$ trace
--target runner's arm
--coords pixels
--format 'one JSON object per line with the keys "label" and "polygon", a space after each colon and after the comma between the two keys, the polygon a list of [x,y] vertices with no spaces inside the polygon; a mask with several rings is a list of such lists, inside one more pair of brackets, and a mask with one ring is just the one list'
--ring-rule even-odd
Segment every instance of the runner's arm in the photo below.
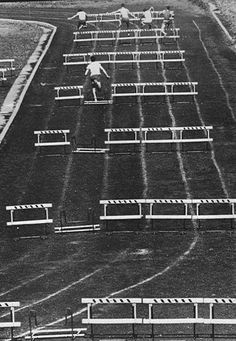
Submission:
{"label": "runner's arm", "polygon": [[68,18],[66,19],[71,20],[79,15],[77,12],[74,16]]}
{"label": "runner's arm", "polygon": [[107,78],[111,78],[110,77],[107,73],[106,71],[102,66],[101,64],[100,67],[100,68],[106,76]]}

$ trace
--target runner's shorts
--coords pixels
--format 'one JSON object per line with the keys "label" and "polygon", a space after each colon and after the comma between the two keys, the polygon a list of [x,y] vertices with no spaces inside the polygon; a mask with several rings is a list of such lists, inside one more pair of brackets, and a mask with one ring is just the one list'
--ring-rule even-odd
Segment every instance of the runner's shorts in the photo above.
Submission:
{"label": "runner's shorts", "polygon": [[93,87],[96,87],[97,86],[96,81],[101,82],[101,75],[94,75],[90,77],[91,81]]}

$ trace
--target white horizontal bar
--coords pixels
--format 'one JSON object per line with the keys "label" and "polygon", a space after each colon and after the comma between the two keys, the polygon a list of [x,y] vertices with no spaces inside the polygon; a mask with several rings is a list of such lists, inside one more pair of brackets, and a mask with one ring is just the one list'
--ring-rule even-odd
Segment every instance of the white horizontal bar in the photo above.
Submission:
{"label": "white horizontal bar", "polygon": [[21,327],[21,322],[0,322],[0,328],[8,328]]}
{"label": "white horizontal bar", "polygon": [[236,215],[229,214],[221,215],[214,214],[212,215],[181,215],[175,214],[177,215],[145,215],[146,219],[189,219],[193,220],[206,219],[208,220],[213,219],[232,219],[236,218]]}
{"label": "white horizontal bar", "polygon": [[40,146],[59,146],[66,145],[70,145],[70,142],[68,141],[62,141],[60,142],[42,142],[33,144],[37,147]]}
{"label": "white horizontal bar", "polygon": [[166,36],[157,35],[155,36],[129,36],[125,37],[115,36],[117,37],[92,38],[74,39],[74,42],[89,42],[98,41],[96,42],[103,41],[111,41],[118,40],[116,41],[129,40],[143,40],[160,39],[177,39],[181,37],[179,35],[175,35],[171,36],[170,35]]}
{"label": "white horizontal bar", "polygon": [[231,325],[235,325],[236,323],[236,318],[232,319],[219,319],[215,318],[217,319],[204,319],[204,324],[217,324],[217,325],[221,324],[226,325],[224,324]]}
{"label": "white horizontal bar", "polygon": [[149,132],[156,131],[192,131],[205,130],[209,130],[213,129],[213,126],[190,126],[188,127],[159,127],[133,128],[108,128],[103,130],[106,132],[130,132],[151,131]]}
{"label": "white horizontal bar", "polygon": [[67,96],[55,97],[55,100],[59,100],[72,99],[80,99],[85,97],[82,95],[76,95],[74,96]]}
{"label": "white horizontal bar", "polygon": [[20,306],[20,302],[0,302],[0,308],[5,308],[18,307]]}
{"label": "white horizontal bar", "polygon": [[[47,329],[37,330],[33,331],[33,335],[37,335],[38,334],[40,335],[44,333],[53,333],[66,332],[70,332],[72,335],[71,331],[72,329],[70,328],[61,328],[57,329]],[[88,329],[86,328],[73,328],[73,330],[75,332],[85,331]],[[76,333],[72,333],[74,334]]]}
{"label": "white horizontal bar", "polygon": [[70,130],[66,129],[67,130],[46,130],[34,131],[35,136],[37,134],[49,135],[47,134],[59,134],[70,133]]}
{"label": "white horizontal bar", "polygon": [[150,203],[157,204],[227,204],[236,203],[236,199],[232,199],[231,198],[227,199],[116,199],[100,200],[100,204],[140,204],[138,203],[145,204],[152,204]]}
{"label": "white horizontal bar", "polygon": [[198,82],[145,82],[141,82],[139,83],[113,83],[112,86],[115,87],[121,87],[138,86],[156,86],[154,85],[160,86],[177,85],[198,85]]}
{"label": "white horizontal bar", "polygon": [[81,301],[82,303],[89,304],[91,303],[96,304],[100,303],[101,304],[126,304],[126,303],[130,304],[135,303],[135,304],[142,303],[142,298],[82,298]]}
{"label": "white horizontal bar", "polygon": [[82,319],[82,323],[91,324],[142,324],[142,318],[122,318],[118,319],[114,318],[116,319]]}
{"label": "white horizontal bar", "polygon": [[53,223],[53,220],[51,219],[44,219],[40,220],[35,220],[19,221],[7,222],[7,226],[11,226],[24,225],[33,225],[38,224]]}
{"label": "white horizontal bar", "polygon": [[134,56],[140,55],[138,56],[145,55],[153,54],[159,56],[167,54],[181,54],[185,53],[185,50],[165,50],[161,51],[122,51],[112,52],[114,51],[106,52],[93,52],[83,53],[67,54],[63,54],[63,57],[91,57],[92,55],[99,56],[106,56],[111,55],[115,56],[124,55],[136,55]]}
{"label": "white horizontal bar", "polygon": [[142,302],[145,304],[189,304],[200,303],[204,303],[204,298],[143,298]]}
{"label": "white horizontal bar", "polygon": [[109,149],[101,148],[78,148],[72,152],[77,153],[105,153],[109,151]]}
{"label": "white horizontal bar", "polygon": [[[116,34],[129,33],[133,33],[140,32],[138,33],[147,32],[162,32],[162,29],[160,28],[144,29],[138,28],[140,29],[135,29],[117,30],[106,30],[82,31],[77,31],[72,33],[75,35],[79,35],[79,34],[83,35],[88,34],[108,34],[112,33]],[[175,31],[176,32],[180,31],[180,28],[173,28],[169,30],[171,31]]]}
{"label": "white horizontal bar", "polygon": [[179,95],[177,96],[184,95],[196,95],[199,93],[195,91],[190,91],[192,92],[161,92],[143,93],[118,93],[112,94],[112,97],[126,97],[143,96],[157,96],[170,95],[174,96]]}
{"label": "white horizontal bar", "polygon": [[152,318],[154,319],[143,319],[143,324],[189,324],[204,323],[204,319],[202,318],[168,318],[158,319]]}
{"label": "white horizontal bar", "polygon": [[41,204],[26,204],[10,206],[6,206],[6,210],[12,210],[29,209],[39,209],[48,208],[52,207],[52,204],[50,203],[41,203],[43,204],[39,203]]}
{"label": "white horizontal bar", "polygon": [[144,216],[142,215],[119,215],[115,216],[100,216],[100,220],[124,220],[129,219],[127,220],[136,219],[140,219]]}
{"label": "white horizontal bar", "polygon": [[[102,64],[116,64],[139,63],[153,63],[174,62],[184,62],[185,60],[184,58],[180,58],[178,59],[144,59],[134,60],[136,59],[130,60],[99,60],[99,63]],[[89,61],[80,61],[76,62],[64,62],[63,65],[84,65],[89,64]]]}
{"label": "white horizontal bar", "polygon": [[143,139],[139,140],[119,140],[105,141],[105,144],[109,144],[107,145],[114,144],[138,144],[143,143],[152,144],[171,143],[198,143],[207,142],[211,142],[214,140],[211,138],[204,138],[200,139],[197,138],[193,139],[180,139],[154,140]]}

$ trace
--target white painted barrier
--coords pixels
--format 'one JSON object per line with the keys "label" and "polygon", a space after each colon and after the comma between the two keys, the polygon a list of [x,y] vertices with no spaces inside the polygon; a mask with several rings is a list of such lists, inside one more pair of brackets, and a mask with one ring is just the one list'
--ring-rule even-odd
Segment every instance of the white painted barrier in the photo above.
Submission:
{"label": "white painted barrier", "polygon": [[100,231],[100,225],[98,224],[89,224],[87,225],[67,226],[54,227],[54,230],[55,234],[63,234],[74,233],[89,232],[93,232]]}
{"label": "white painted barrier", "polygon": [[86,53],[68,54],[64,54],[64,60],[63,65],[67,66],[74,65],[87,65],[90,61],[91,56],[95,55],[97,60],[102,64],[137,63],[169,63],[184,62],[185,60],[184,56],[185,50],[170,50],[168,51],[142,51],[108,52]]}
{"label": "white painted barrier", "polygon": [[[163,31],[159,28],[155,28],[151,29],[137,29],[115,30],[106,30],[84,31],[80,30],[80,31],[73,32],[74,36],[74,42],[80,41],[79,36],[85,37],[83,36],[88,36],[88,38],[81,38],[81,40],[88,41],[92,40],[107,39],[138,39],[142,38],[141,39],[149,37],[155,38],[158,37],[163,37]],[[172,33],[171,37],[179,38],[179,33],[180,29],[178,28],[172,28],[167,31],[173,32]],[[109,37],[105,37],[102,35],[110,35],[110,38]]]}
{"label": "white painted barrier", "polygon": [[91,148],[87,147],[89,148],[83,147],[79,147],[77,148],[72,152],[75,153],[90,153],[99,154],[103,154],[109,151],[109,149],[103,148],[94,148],[96,147]]}
{"label": "white painted barrier", "polygon": [[[84,99],[84,95],[82,94],[83,90],[83,85],[78,85],[80,86],[65,86],[57,87],[53,88],[56,90],[56,95],[55,100],[73,99],[80,99],[81,101]],[[69,91],[70,95],[64,96],[62,95],[66,92],[67,94]]]}
{"label": "white painted barrier", "polygon": [[[196,89],[198,82],[147,82],[145,83],[117,83],[111,84],[112,90],[112,98],[117,97],[126,97],[149,96],[166,96],[197,95],[198,93]],[[66,86],[56,87],[57,94],[54,100],[70,100],[79,99],[81,102],[84,98],[83,91],[83,85],[79,85],[77,86]],[[111,104],[111,100],[107,100],[105,104]],[[101,103],[97,100],[97,104]],[[127,92],[121,92],[125,90]]]}
{"label": "white painted barrier", "polygon": [[[142,43],[142,41],[150,41],[156,43],[163,42],[167,40],[176,41],[180,38],[179,33],[179,29],[175,28],[170,31],[170,34],[165,35],[160,29],[146,30],[133,30],[129,33],[125,32],[128,30],[105,31],[107,36],[102,36],[104,35],[103,31],[94,31],[94,33],[86,32],[87,36],[84,34],[85,37],[81,38],[74,38],[74,43],[93,43],[94,41],[99,42],[111,42],[118,41],[118,43],[125,42],[129,43],[136,42]],[[128,35],[122,35],[122,32],[126,33]],[[144,32],[147,35],[143,35]]]}
{"label": "white painted barrier", "polygon": [[[133,144],[150,144],[173,143],[200,143],[211,142],[214,140],[210,136],[210,131],[214,128],[211,126],[193,126],[189,127],[168,127],[132,128],[109,128],[104,130],[107,135],[107,139],[104,143],[108,145]],[[170,138],[166,139],[166,138],[157,139],[151,138],[147,135],[153,134],[151,133],[162,135],[167,133],[171,134]],[[197,133],[202,132],[204,137],[188,137],[184,138],[184,132],[193,132],[195,136]],[[118,134],[126,135],[123,139],[112,139],[113,135],[114,136]]]}
{"label": "white painted barrier", "polygon": [[[112,84],[112,97],[123,97],[123,96],[127,97],[132,96],[130,97],[137,96],[165,96],[196,95],[198,94],[196,87],[199,84],[196,82],[148,82],[144,83],[116,83]],[[121,92],[125,90],[127,92]],[[129,89],[129,92],[126,90]]]}
{"label": "white painted barrier", "polygon": [[[34,131],[34,134],[37,135],[37,141],[34,145],[37,147],[41,147],[60,146],[65,146],[70,145],[70,141],[68,141],[68,135],[70,132],[70,130],[42,130],[38,131]],[[63,141],[45,141],[44,142],[43,137],[52,135],[57,136],[58,136],[60,139],[63,138]]]}
{"label": "white painted barrier", "polygon": [[[82,303],[87,304],[87,318],[81,321],[91,326],[91,337],[94,337],[98,334],[94,333],[93,326],[96,325],[133,324],[133,336],[140,338],[150,336],[154,339],[156,335],[154,326],[170,325],[174,325],[175,334],[170,334],[161,333],[156,336],[163,338],[173,336],[191,337],[195,339],[203,337],[207,337],[213,340],[219,336],[215,330],[215,325],[228,326],[232,326],[236,325],[235,310],[228,311],[228,305],[234,308],[236,302],[236,298],[131,298],[82,298]],[[117,309],[119,314],[119,318],[110,318],[98,317],[94,317],[93,306],[103,304],[123,304],[129,304],[132,308],[132,318],[126,317],[121,318],[121,309]],[[179,333],[180,325],[189,325],[193,326],[193,330],[191,334],[187,334]],[[207,332],[198,334],[196,328],[196,326],[211,325],[211,332]],[[140,332],[134,329],[135,325],[151,325],[151,332],[149,333],[141,327]],[[229,316],[222,317],[222,313],[225,314],[225,310],[216,312],[216,305],[225,306]],[[139,315],[137,312],[137,306],[139,303],[144,309],[139,309]],[[227,330],[225,334],[221,332],[220,337],[227,337]],[[177,311],[179,316],[176,317],[176,310],[173,306],[179,306]],[[100,309],[100,315],[108,309]],[[236,333],[228,335],[235,338]],[[110,337],[113,333],[109,332]]]}
{"label": "white painted barrier", "polygon": [[26,341],[27,340],[56,339],[67,339],[69,338],[73,340],[78,337],[83,337],[85,336],[85,332],[88,328],[60,328],[54,329],[46,329],[36,330],[32,331],[32,335],[28,336],[29,335],[25,336]]}
{"label": "white painted barrier", "polygon": [[[7,222],[7,226],[12,226],[27,225],[44,224],[48,224],[53,223],[53,219],[50,219],[48,209],[52,207],[52,203],[46,203],[44,204],[27,204],[10,206],[6,206],[6,210],[11,212],[10,213],[10,218],[11,218],[10,222]],[[14,213],[15,211],[26,210],[32,210],[34,209],[39,210],[43,210],[45,214],[45,218],[41,219],[29,220],[22,220],[18,221],[14,220]]]}
{"label": "white painted barrier", "polygon": [[[143,218],[153,220],[171,219],[176,220],[178,219],[183,220],[199,220],[204,219],[208,220],[217,219],[236,219],[235,208],[236,199],[117,199],[115,200],[111,199],[109,200],[100,200],[100,204],[103,205],[103,214],[100,218],[100,220],[120,220],[141,219]],[[136,210],[135,215],[132,211],[132,214],[128,213],[124,214],[108,214],[107,211],[109,205],[124,206],[130,206]],[[168,207],[174,210],[174,214],[166,213],[167,214],[154,213],[154,209],[164,210]],[[210,209],[210,210],[214,210],[218,213],[209,214],[205,211]],[[219,206],[224,207],[224,213],[219,213]],[[149,214],[144,214],[144,205],[148,210]],[[200,212],[204,209],[204,213]]]}
{"label": "white painted barrier", "polygon": [[6,71],[4,72],[10,71],[10,75],[12,76],[13,71],[15,71],[15,69],[14,65],[15,59],[0,59],[0,69],[4,69]]}
{"label": "white painted barrier", "polygon": [[21,327],[21,322],[17,322],[16,320],[15,313],[15,308],[17,308],[20,306],[20,302],[13,302],[3,301],[5,302],[0,302],[0,310],[2,314],[2,308],[4,311],[4,315],[2,316],[6,316],[6,309],[8,309],[10,320],[8,317],[8,321],[4,320],[0,321],[0,328],[2,335],[3,338],[8,334],[4,335],[5,330],[7,333],[8,329],[10,329],[11,335],[11,341],[13,341],[15,340],[14,335],[14,328],[18,328]]}

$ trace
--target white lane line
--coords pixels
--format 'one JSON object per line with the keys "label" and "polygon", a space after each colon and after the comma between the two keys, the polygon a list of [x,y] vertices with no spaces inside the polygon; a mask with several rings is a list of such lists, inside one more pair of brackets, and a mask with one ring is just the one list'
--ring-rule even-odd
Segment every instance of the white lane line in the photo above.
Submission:
{"label": "white lane line", "polygon": [[230,102],[230,98],[228,93],[223,83],[223,80],[221,76],[216,67],[214,62],[210,56],[205,44],[204,43],[202,39],[201,31],[199,27],[195,21],[193,19],[193,24],[195,25],[198,30],[199,34],[199,39],[201,43],[209,61],[218,77],[219,83],[225,95],[227,106],[231,114],[232,119],[236,122],[236,118],[232,107]]}
{"label": "white lane line", "polygon": [[[216,160],[213,142],[210,142],[211,152],[211,158],[214,165],[217,171],[221,185],[223,192],[226,198],[229,198],[229,194],[227,189],[226,186],[223,175],[219,166]],[[202,126],[206,126],[206,124],[204,121],[198,101],[196,96],[194,94],[194,102],[198,116]],[[191,78],[187,67],[185,62],[183,62],[183,64],[189,83],[191,80]],[[180,49],[179,42],[178,44],[177,42],[177,46],[180,51]]]}

